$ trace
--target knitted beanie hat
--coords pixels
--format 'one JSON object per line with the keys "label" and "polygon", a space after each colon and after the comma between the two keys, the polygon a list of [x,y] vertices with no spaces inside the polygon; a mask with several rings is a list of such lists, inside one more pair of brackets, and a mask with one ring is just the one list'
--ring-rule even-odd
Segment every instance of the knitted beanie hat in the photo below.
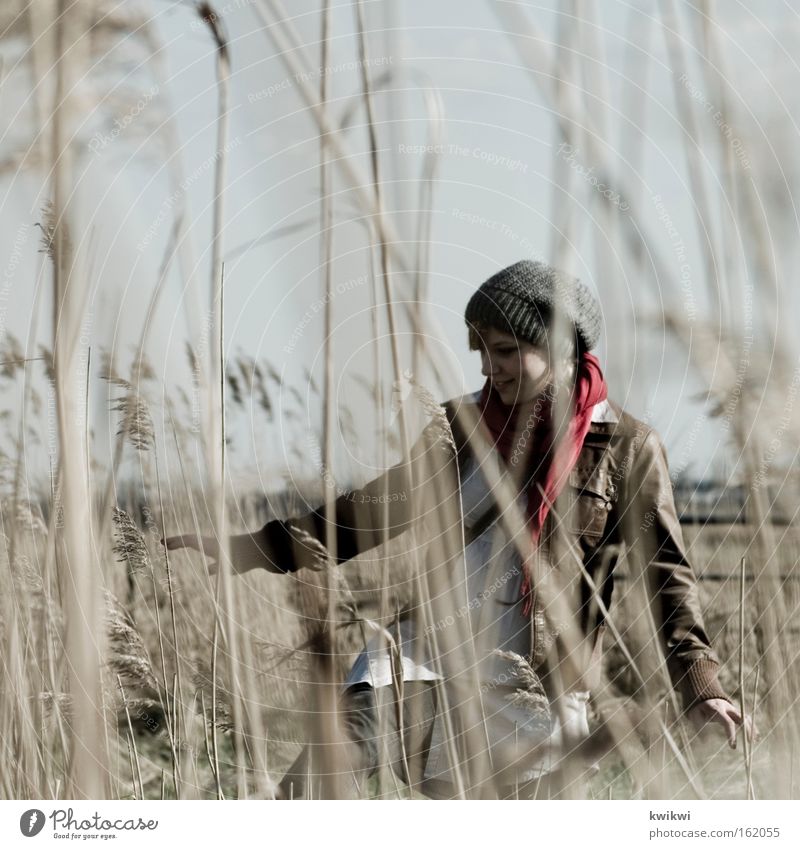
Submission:
{"label": "knitted beanie hat", "polygon": [[578,336],[588,351],[598,343],[603,318],[599,303],[587,288],[576,279],[541,261],[522,260],[494,274],[470,298],[465,311],[465,320],[468,325],[486,325],[515,335],[522,339],[534,342],[538,341],[542,328],[546,329],[553,316],[557,304],[565,317],[571,321]]}

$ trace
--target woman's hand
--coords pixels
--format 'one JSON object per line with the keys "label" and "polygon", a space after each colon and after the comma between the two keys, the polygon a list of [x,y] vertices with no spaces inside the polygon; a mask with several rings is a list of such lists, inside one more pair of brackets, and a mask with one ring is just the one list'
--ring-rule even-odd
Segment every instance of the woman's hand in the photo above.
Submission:
{"label": "woman's hand", "polygon": [[743,725],[749,741],[759,740],[759,733],[750,716],[746,715],[743,720],[740,710],[731,703],[724,699],[715,698],[700,702],[690,709],[688,716],[698,729],[710,722],[714,722],[724,727],[730,748],[736,748],[737,729]]}

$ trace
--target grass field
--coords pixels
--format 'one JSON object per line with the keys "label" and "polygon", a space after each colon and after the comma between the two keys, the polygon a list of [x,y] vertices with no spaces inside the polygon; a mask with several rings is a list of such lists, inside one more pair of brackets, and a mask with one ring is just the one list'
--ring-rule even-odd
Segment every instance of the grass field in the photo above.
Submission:
{"label": "grass field", "polygon": [[[330,507],[337,492],[328,469],[374,425],[371,464],[386,469],[389,455],[409,456],[412,428],[402,403],[392,412],[386,397],[413,385],[426,422],[439,408],[417,379],[443,393],[466,377],[434,310],[431,284],[477,287],[476,262],[495,266],[510,249],[577,271],[596,287],[606,315],[607,370],[635,408],[671,392],[677,407],[703,408],[680,464],[684,471],[708,432],[725,430],[720,452],[747,498],[746,524],[684,525],[725,687],[755,717],[762,739],[729,750],[718,728],[699,734],[677,717],[636,576],[620,573],[612,616],[626,651],[608,630],[604,681],[592,703],[592,724],[614,738],[589,785],[594,798],[798,798],[800,545],[793,496],[786,488],[778,510],[764,481],[794,466],[800,425],[793,277],[795,121],[770,80],[747,72],[745,93],[725,64],[747,69],[710,12],[663,2],[653,15],[628,10],[620,70],[605,62],[606,36],[590,3],[545,20],[536,4],[494,2],[479,39],[470,23],[461,34],[470,56],[435,57],[514,73],[491,92],[438,82],[419,66],[375,51],[415,41],[413,25],[396,37],[388,3],[321,4],[294,16],[277,0],[227,4],[230,19],[207,4],[175,4],[157,21],[143,4],[31,2],[3,4],[2,93],[9,105],[2,173],[24,201],[0,299],[3,450],[0,456],[0,798],[267,798],[308,737],[336,738],[326,707],[370,628],[385,626],[398,608],[416,603],[419,581],[402,539],[337,569],[210,576],[199,553],[163,550],[160,537],[193,531],[221,539],[297,512],[305,495]],[[234,503],[233,451],[256,480],[266,468],[308,474],[310,458],[320,474],[305,493],[280,491],[268,512],[260,491]],[[280,363],[274,326],[248,341],[273,345],[262,362],[225,335],[242,318],[266,318],[286,294],[287,315],[303,316]],[[333,307],[346,261],[363,299],[358,334]],[[463,112],[452,123],[456,167],[441,183],[445,101]],[[10,292],[17,274],[15,298],[34,291],[23,342],[11,334]],[[358,348],[361,364],[348,375],[370,399],[358,413],[342,400],[343,374]],[[182,145],[178,117],[198,117],[209,150]],[[359,789],[362,796],[405,795],[386,769]],[[280,254],[312,259],[292,295]],[[247,75],[246,50],[274,59],[269,81]],[[531,150],[531,170],[502,170],[520,137]],[[195,64],[168,42],[185,12],[183,41],[205,51]],[[139,241],[128,216],[143,185],[152,193],[136,212],[151,225]],[[168,325],[189,362],[159,362]],[[398,142],[407,125],[426,143],[417,160]],[[236,262],[251,251],[255,282],[235,277]],[[181,69],[184,98],[170,99],[173,58]],[[491,200],[509,221],[469,213]],[[750,110],[764,100],[776,111],[763,126]],[[113,216],[96,200],[107,190],[114,193]],[[535,116],[508,130],[499,116]],[[47,477],[43,486],[28,468],[33,456]],[[436,31],[421,3],[420,32]],[[225,321],[232,291],[242,312]],[[736,15],[719,3],[720,21],[730,26]],[[524,233],[533,220],[540,228],[536,246]],[[242,184],[266,206],[245,203]],[[353,72],[331,81],[337,63]],[[461,321],[463,302],[445,305]],[[774,76],[790,80],[788,60]],[[476,117],[472,100],[492,107]],[[680,197],[666,198],[663,176]],[[449,23],[440,50],[451,51]],[[275,249],[272,266],[257,249]],[[234,19],[243,38],[227,38]],[[312,459],[307,435],[321,446]]]}
{"label": "grass field", "polygon": [[[151,520],[137,532],[120,520],[99,556],[105,582],[107,643],[100,642],[105,727],[96,729],[109,758],[108,793],[117,798],[175,796],[176,780],[181,798],[217,798],[214,762],[219,761],[219,789],[227,798],[239,794],[226,652],[221,646],[215,715],[218,745],[212,753],[212,671],[214,602],[203,559],[198,553],[172,552],[168,576],[159,529]],[[15,697],[3,699],[0,723],[7,761],[17,768],[3,771],[3,796],[19,798],[59,796],[65,788],[65,741],[70,738],[71,702],[63,687],[64,659],[58,636],[63,617],[55,573],[47,556],[46,527],[33,510],[4,520],[16,522],[14,562],[10,564],[6,548],[2,572],[3,691]],[[240,653],[252,667],[245,699],[250,729],[257,714],[265,733],[261,742],[269,780],[246,777],[247,794],[261,795],[298,755],[315,716],[313,638],[326,611],[323,573],[306,570],[290,576],[253,572],[234,578],[233,588]],[[739,695],[739,560],[747,553],[753,531],[746,526],[688,525],[683,527],[697,571],[711,575],[700,582],[708,629],[723,662],[721,680],[730,694]],[[596,798],[664,797],[691,798],[694,794],[660,738],[648,747],[653,785],[639,787],[618,750],[604,757],[589,787]],[[343,566],[351,591],[367,614],[375,617],[385,568],[391,577],[390,609],[413,599],[411,572],[401,539]],[[697,780],[709,798],[745,798],[748,790],[742,751],[730,751],[718,729],[691,738],[689,749]],[[763,737],[753,753],[752,780],[756,797],[793,796],[797,786],[776,788],[770,754],[770,722],[761,709],[770,682],[761,674],[756,715]],[[632,716],[638,716],[635,681],[623,657],[607,634],[606,668],[610,685],[606,695]],[[779,572],[788,576],[781,589],[792,618],[781,626],[782,637],[796,645],[798,592],[795,566],[800,545],[792,531],[778,548]],[[763,646],[759,616],[748,606],[744,680],[750,705]],[[337,630],[337,675],[344,676],[363,642],[362,630],[355,623]],[[616,589],[614,614],[620,624],[633,617],[626,579],[621,576]],[[382,785],[375,779],[364,792],[393,793],[394,782],[384,775]],[[245,526],[252,531],[268,517],[253,511]],[[192,523],[188,514],[173,514],[173,521]],[[111,548],[127,539],[127,555]],[[796,710],[779,721],[796,723]]]}

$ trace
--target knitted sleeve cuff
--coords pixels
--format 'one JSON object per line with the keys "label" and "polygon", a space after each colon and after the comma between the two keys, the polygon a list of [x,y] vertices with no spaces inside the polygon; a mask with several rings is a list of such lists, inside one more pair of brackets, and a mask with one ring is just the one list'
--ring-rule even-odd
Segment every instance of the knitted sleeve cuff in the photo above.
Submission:
{"label": "knitted sleeve cuff", "polygon": [[686,669],[682,681],[682,686],[685,711],[689,709],[699,702],[717,698],[731,701],[718,680],[719,664],[715,661],[703,658],[695,659]]}
{"label": "knitted sleeve cuff", "polygon": [[292,538],[284,523],[276,520],[268,523],[257,532],[229,536],[229,545],[235,571],[242,572],[259,568],[274,573],[284,573],[296,571],[297,565],[292,543]]}

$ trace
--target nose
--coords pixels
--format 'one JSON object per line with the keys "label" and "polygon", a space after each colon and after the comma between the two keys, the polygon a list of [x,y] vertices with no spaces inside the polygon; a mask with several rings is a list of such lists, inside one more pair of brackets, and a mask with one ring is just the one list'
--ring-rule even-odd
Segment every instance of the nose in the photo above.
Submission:
{"label": "nose", "polygon": [[492,376],[497,370],[488,354],[485,350],[481,350],[481,372],[483,376],[488,377]]}

